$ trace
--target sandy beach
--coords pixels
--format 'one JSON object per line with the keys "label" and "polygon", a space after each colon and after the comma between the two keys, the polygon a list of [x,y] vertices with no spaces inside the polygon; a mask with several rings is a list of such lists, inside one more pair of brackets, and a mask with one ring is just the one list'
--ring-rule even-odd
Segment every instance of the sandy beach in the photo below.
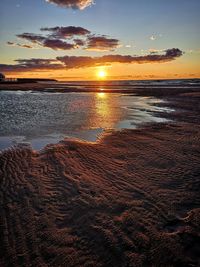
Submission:
{"label": "sandy beach", "polygon": [[[135,130],[127,130],[105,133],[96,143],[64,140],[55,145],[49,145],[41,151],[34,151],[28,146],[13,148],[0,152],[0,200],[1,204],[0,219],[1,242],[0,249],[0,266],[51,266],[124,267],[160,266],[164,267],[177,266],[199,266],[200,218],[200,192],[199,188],[200,158],[200,94],[199,87],[163,90],[155,89],[134,90],[135,94],[145,96],[158,96],[168,101],[169,107],[174,108],[176,112],[164,114],[173,122],[151,124]],[[42,85],[34,85],[41,89]]]}

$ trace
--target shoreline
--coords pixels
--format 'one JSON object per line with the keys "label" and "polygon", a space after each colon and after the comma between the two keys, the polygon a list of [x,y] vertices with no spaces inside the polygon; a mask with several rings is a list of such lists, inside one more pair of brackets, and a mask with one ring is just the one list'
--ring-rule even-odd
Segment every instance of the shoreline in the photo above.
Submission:
{"label": "shoreline", "polygon": [[[2,178],[0,185],[0,199],[2,207],[0,214],[0,229],[2,233],[2,241],[0,262],[2,266],[63,266],[114,266],[118,267],[127,266],[183,266],[198,266],[199,262],[200,220],[199,174],[200,170],[200,108],[199,104],[200,96],[199,90],[186,90],[171,92],[167,91],[163,98],[169,100],[169,106],[177,110],[172,114],[164,114],[169,118],[173,118],[177,122],[162,124],[157,123],[133,130],[125,130],[104,134],[98,142],[62,141],[55,145],[49,145],[43,150],[38,152],[26,147],[11,149],[0,154],[0,174]],[[149,91],[140,93],[153,94],[150,88]],[[159,93],[154,91],[155,97]]]}
{"label": "shoreline", "polygon": [[162,84],[155,81],[155,84],[149,86],[148,83],[144,84],[139,84],[133,85],[128,83],[132,81],[127,81],[126,84],[127,89],[119,89],[124,85],[120,83],[113,84],[109,81],[93,82],[86,82],[82,83],[78,82],[72,83],[68,82],[64,83],[60,82],[50,83],[38,83],[16,84],[0,84],[0,91],[28,91],[46,93],[44,92],[59,93],[77,93],[75,92],[82,93],[80,92],[87,93],[94,93],[101,92],[114,93],[135,94],[141,96],[155,96],[159,97],[167,96],[171,96],[175,95],[179,93],[185,93],[189,91],[192,92],[198,92],[200,87],[200,79],[194,80],[193,84],[188,83],[190,80],[186,82],[179,84],[174,83],[163,86]]}

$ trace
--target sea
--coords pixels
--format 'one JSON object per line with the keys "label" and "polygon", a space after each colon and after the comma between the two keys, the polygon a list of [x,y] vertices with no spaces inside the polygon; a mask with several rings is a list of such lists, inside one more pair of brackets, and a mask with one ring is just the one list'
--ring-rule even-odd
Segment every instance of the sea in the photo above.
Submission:
{"label": "sea", "polygon": [[94,142],[106,131],[129,129],[133,129],[144,126],[149,123],[166,122],[167,120],[163,114],[175,111],[169,108],[166,100],[151,96],[138,96],[133,90],[156,89],[175,88],[180,87],[195,86],[200,80],[163,80],[161,81],[127,81],[93,82],[57,82],[52,84],[46,83],[45,90],[32,90],[27,86],[26,91],[10,91],[5,89],[0,91],[0,150],[23,144],[30,144],[34,150],[41,150],[48,144],[54,144],[66,138],[71,139],[79,139],[87,141]]}

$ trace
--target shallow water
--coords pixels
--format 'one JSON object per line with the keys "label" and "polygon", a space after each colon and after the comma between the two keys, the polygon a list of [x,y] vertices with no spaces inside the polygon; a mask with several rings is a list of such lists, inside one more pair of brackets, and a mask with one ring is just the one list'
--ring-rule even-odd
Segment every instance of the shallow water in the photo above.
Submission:
{"label": "shallow water", "polygon": [[65,137],[73,138],[77,138],[90,141],[95,141],[104,130],[111,129],[122,129],[126,128],[131,129],[135,128],[142,124],[152,122],[162,122],[166,120],[158,116],[163,112],[170,112],[170,109],[159,107],[155,105],[163,101],[156,98],[150,97],[142,97],[131,95],[126,95],[115,93],[106,93],[102,92],[96,93],[34,93],[30,91],[23,92],[19,91],[16,92],[2,91],[0,93],[0,149],[4,149],[21,142],[27,142],[31,144],[34,149],[40,149],[50,143],[56,143]]}

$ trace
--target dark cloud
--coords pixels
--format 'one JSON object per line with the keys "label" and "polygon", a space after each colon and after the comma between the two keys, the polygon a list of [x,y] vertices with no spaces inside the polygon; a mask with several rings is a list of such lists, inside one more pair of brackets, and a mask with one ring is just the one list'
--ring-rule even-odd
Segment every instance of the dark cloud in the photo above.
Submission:
{"label": "dark cloud", "polygon": [[106,51],[112,50],[116,49],[119,45],[119,40],[115,39],[108,38],[104,36],[89,36],[87,40],[87,48],[85,49],[89,50]]}
{"label": "dark cloud", "polygon": [[75,48],[75,45],[73,44],[68,43],[58,39],[46,39],[43,43],[43,47],[47,47],[52,49],[55,50],[70,50]]}
{"label": "dark cloud", "polygon": [[57,70],[62,69],[65,67],[61,63],[54,59],[36,59],[32,58],[34,59],[22,59],[14,60],[18,63],[14,65],[4,64],[0,64],[0,71],[3,72],[19,72],[34,71],[38,71]]}
{"label": "dark cloud", "polygon": [[[17,37],[38,45],[43,47],[47,47],[56,50],[67,50],[76,49],[80,47],[87,50],[104,51],[112,51],[116,49],[119,45],[119,40],[106,37],[107,36],[100,36],[91,35],[90,31],[82,27],[69,26],[65,27],[58,26],[54,27],[42,27],[40,30],[48,33],[44,35],[41,34],[27,33],[18,34]],[[66,40],[64,40],[67,39],[67,43]]]}
{"label": "dark cloud", "polygon": [[30,33],[22,33],[24,34],[17,35],[17,37],[30,41],[33,43],[40,45],[40,46],[50,48],[54,50],[70,50],[75,48],[77,47],[73,44],[68,43],[63,41],[63,40],[58,39],[54,39],[43,36]]}
{"label": "dark cloud", "polygon": [[90,34],[90,31],[86,29],[81,27],[69,26],[67,27],[54,27],[50,28],[46,27],[39,29],[42,31],[46,31],[51,32],[51,35],[49,36],[52,36],[56,38],[70,38],[77,35],[82,36],[89,34]]}
{"label": "dark cloud", "polygon": [[18,38],[24,39],[29,41],[33,43],[40,44],[44,41],[45,41],[46,37],[45,37],[41,35],[30,33],[25,33],[16,35]]}
{"label": "dark cloud", "polygon": [[6,43],[10,46],[14,46],[16,44],[14,43],[9,41]]}
{"label": "dark cloud", "polygon": [[183,53],[180,49],[176,48],[174,48],[166,50],[164,54],[155,54],[155,53],[143,56],[118,55],[108,55],[100,57],[95,57],[71,56],[57,57],[57,59],[65,64],[66,68],[70,69],[73,68],[89,67],[102,65],[105,64],[107,65],[113,63],[136,63],[140,64],[147,63],[159,63],[171,61],[183,55]]}
{"label": "dark cloud", "polygon": [[14,60],[17,62],[23,65],[42,65],[51,64],[57,62],[57,60],[55,59],[46,59],[36,58],[33,58],[29,59],[20,59]]}
{"label": "dark cloud", "polygon": [[174,48],[173,49],[169,49],[165,51],[166,53],[166,57],[170,58],[174,58],[179,57],[183,55],[183,51],[179,50],[181,49]]}
{"label": "dark cloud", "polygon": [[52,3],[62,7],[68,8],[79,9],[83,10],[85,8],[93,4],[93,0],[46,0],[46,2]]}
{"label": "dark cloud", "polygon": [[38,71],[68,69],[78,68],[93,67],[103,65],[109,65],[113,63],[129,64],[134,63],[138,64],[151,63],[162,63],[171,61],[183,55],[183,53],[180,49],[176,48],[166,50],[163,54],[155,54],[155,53],[147,55],[141,56],[119,55],[108,55],[100,57],[71,56],[58,57],[55,59],[20,59],[16,60],[17,64],[13,65],[0,64],[0,72],[13,72],[34,71]]}

